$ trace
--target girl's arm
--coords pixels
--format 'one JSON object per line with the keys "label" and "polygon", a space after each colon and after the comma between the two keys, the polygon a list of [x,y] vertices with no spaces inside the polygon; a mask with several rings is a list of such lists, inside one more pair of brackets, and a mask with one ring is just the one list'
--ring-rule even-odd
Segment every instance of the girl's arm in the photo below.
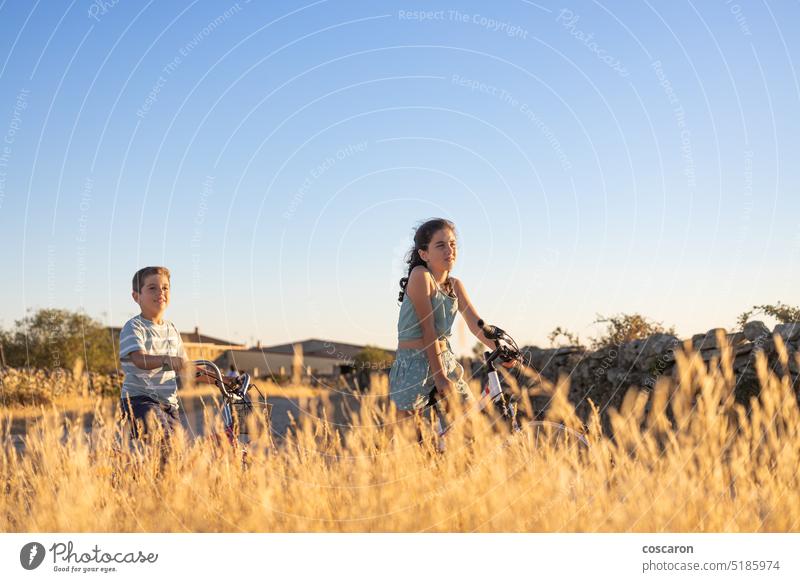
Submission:
{"label": "girl's arm", "polygon": [[429,272],[424,267],[416,267],[410,274],[406,290],[417,315],[422,332],[422,337],[426,353],[437,388],[444,388],[449,381],[444,374],[438,345],[431,300],[432,292],[435,284]]}
{"label": "girl's arm", "polygon": [[473,335],[482,343],[491,350],[495,349],[494,343],[486,338],[482,330],[478,325],[478,320],[481,319],[477,313],[475,308],[470,299],[462,282],[458,279],[450,277],[458,300],[458,308]]}

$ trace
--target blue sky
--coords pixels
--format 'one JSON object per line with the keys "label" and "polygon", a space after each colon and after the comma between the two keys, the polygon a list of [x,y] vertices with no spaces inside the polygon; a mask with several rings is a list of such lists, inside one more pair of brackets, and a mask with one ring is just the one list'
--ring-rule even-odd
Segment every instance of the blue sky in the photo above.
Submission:
{"label": "blue sky", "polygon": [[[483,317],[510,330],[521,342],[542,344],[556,324],[591,337],[595,315],[638,311],[688,334],[734,323],[737,314],[756,303],[797,302],[800,223],[797,158],[799,126],[798,42],[790,27],[800,15],[797,3],[677,2],[340,2],[25,2],[7,0],[0,7],[0,230],[6,276],[0,290],[0,322],[7,327],[31,308],[77,308],[117,326],[137,312],[129,294],[130,275],[142,265],[165,264],[173,271],[173,299],[168,315],[180,327],[245,342],[275,343],[311,337],[393,346],[396,334],[397,284],[415,223],[440,214],[456,221],[461,249],[456,269]],[[458,329],[460,347],[472,345]]]}

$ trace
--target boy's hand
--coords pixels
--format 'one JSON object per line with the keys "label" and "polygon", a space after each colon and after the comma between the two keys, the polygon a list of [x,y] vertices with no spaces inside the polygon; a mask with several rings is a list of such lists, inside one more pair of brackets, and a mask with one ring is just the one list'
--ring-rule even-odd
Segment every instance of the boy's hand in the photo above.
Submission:
{"label": "boy's hand", "polygon": [[163,361],[163,367],[169,370],[173,370],[176,372],[181,372],[186,365],[186,360],[180,357],[164,356]]}
{"label": "boy's hand", "polygon": [[[218,379],[207,369],[200,366],[193,366],[194,370],[194,381],[200,383],[216,385]],[[229,386],[235,382],[235,378],[222,377],[222,381],[224,385]],[[187,362],[185,365],[191,367]]]}

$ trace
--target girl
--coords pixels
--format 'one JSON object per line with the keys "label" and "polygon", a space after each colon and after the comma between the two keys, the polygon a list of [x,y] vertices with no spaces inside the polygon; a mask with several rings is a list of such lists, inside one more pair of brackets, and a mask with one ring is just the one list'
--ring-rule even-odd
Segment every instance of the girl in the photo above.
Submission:
{"label": "girl", "polygon": [[450,275],[455,264],[457,250],[455,225],[446,219],[431,219],[419,226],[414,234],[414,246],[407,257],[408,275],[400,280],[399,300],[401,304],[398,325],[398,348],[395,360],[390,372],[390,397],[403,416],[413,415],[425,407],[432,391],[436,389],[440,398],[446,403],[449,397],[457,392],[467,399],[473,399],[463,375],[463,368],[457,361],[448,341],[457,311],[462,314],[471,332],[491,350],[495,346],[486,338],[478,325],[479,317],[461,281]]}

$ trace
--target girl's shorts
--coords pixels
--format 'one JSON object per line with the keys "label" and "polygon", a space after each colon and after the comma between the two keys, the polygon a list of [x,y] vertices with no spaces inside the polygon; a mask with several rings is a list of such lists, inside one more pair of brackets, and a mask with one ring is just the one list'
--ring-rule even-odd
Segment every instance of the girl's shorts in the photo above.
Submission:
{"label": "girl's shorts", "polygon": [[[430,394],[435,388],[434,378],[431,372],[425,350],[411,349],[398,349],[389,375],[390,397],[399,410],[420,410],[427,405]],[[451,350],[447,349],[442,351],[442,358],[443,370],[446,375],[455,385],[459,393],[466,399],[471,399],[472,395],[463,376],[464,371]]]}

